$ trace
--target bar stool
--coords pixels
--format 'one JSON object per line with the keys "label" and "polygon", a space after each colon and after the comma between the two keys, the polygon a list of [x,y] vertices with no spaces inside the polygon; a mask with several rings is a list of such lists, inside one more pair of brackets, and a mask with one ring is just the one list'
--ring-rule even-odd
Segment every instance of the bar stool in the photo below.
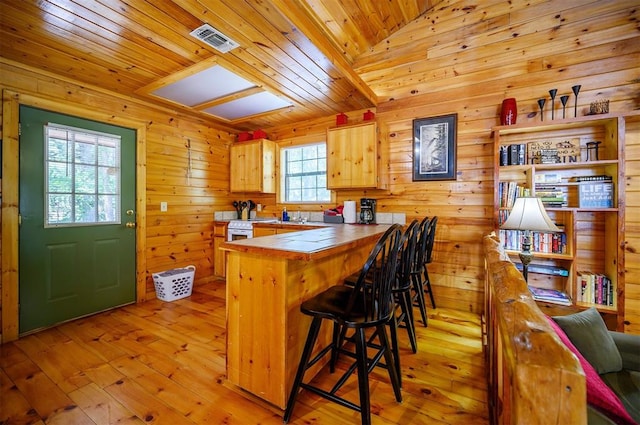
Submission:
{"label": "bar stool", "polygon": [[438,219],[437,215],[431,218],[427,232],[427,244],[426,248],[425,259],[423,263],[424,273],[424,277],[423,284],[424,292],[429,294],[431,302],[433,308],[436,308],[436,305],[432,289],[428,271],[428,266],[432,261],[432,254],[434,246],[436,229]]}
{"label": "bar stool", "polygon": [[424,326],[428,326],[428,320],[426,312],[426,304],[424,294],[423,278],[424,264],[426,261],[428,246],[428,234],[431,221],[429,217],[425,217],[420,223],[419,228],[419,235],[415,255],[410,274],[413,288],[412,305],[416,305],[419,309]]}
{"label": "bar stool", "polygon": [[[338,285],[334,286],[302,303],[300,312],[313,318],[308,335],[294,380],[283,419],[284,424],[290,420],[300,387],[311,391],[331,401],[360,412],[363,425],[371,422],[368,375],[384,356],[386,365],[394,364],[394,358],[385,327],[394,315],[394,304],[391,289],[396,277],[398,252],[402,235],[401,226],[396,224],[391,226],[377,242],[362,268],[356,286]],[[338,334],[342,328],[355,329],[355,361],[338,380],[330,391],[303,382],[305,371],[328,353],[333,356],[338,348]],[[323,319],[332,320],[334,337],[331,344],[321,350],[314,358],[310,359],[319,331]],[[360,406],[336,394],[356,368],[358,381]],[[379,340],[379,350],[370,358],[368,354],[365,330],[373,328]],[[401,403],[402,398],[399,380],[395,367],[387,367],[396,400]]]}
{"label": "bar stool", "polygon": [[[402,386],[402,373],[400,363],[399,347],[397,335],[397,328],[399,324],[406,328],[412,352],[417,353],[417,345],[412,304],[412,278],[411,273],[416,262],[422,259],[416,259],[417,251],[417,245],[420,229],[418,220],[413,220],[406,229],[402,235],[398,254],[397,277],[392,287],[392,292],[395,302],[394,315],[388,324],[390,328],[391,341],[396,371]],[[346,329],[342,327],[337,344],[339,348],[332,359],[332,365],[336,362],[338,354],[348,352],[344,349],[343,341],[353,342],[353,337],[346,338]],[[345,285],[355,286],[359,277],[359,273],[355,273],[345,279]],[[371,341],[375,339],[375,334],[366,342],[369,347],[380,348]],[[364,281],[368,283],[368,276]]]}

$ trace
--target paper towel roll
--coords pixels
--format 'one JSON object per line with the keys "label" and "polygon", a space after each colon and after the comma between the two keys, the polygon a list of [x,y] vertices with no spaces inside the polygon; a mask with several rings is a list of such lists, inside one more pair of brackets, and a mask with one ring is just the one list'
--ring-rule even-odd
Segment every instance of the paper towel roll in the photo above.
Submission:
{"label": "paper towel roll", "polygon": [[345,201],[344,204],[343,213],[344,223],[355,223],[356,221],[356,202],[354,201]]}

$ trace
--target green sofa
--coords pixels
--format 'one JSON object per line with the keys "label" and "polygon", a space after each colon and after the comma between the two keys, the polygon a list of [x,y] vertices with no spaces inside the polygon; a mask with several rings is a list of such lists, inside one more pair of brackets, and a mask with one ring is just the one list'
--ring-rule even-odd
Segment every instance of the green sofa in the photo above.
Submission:
{"label": "green sofa", "polygon": [[[566,342],[558,329],[556,331],[565,344],[573,351],[577,350],[587,379],[588,424],[627,424],[640,423],[640,335],[622,333],[607,330],[604,322],[595,307],[581,312],[565,316],[552,317],[572,344]],[[628,416],[617,402],[612,399],[608,389],[612,390],[624,407]]]}

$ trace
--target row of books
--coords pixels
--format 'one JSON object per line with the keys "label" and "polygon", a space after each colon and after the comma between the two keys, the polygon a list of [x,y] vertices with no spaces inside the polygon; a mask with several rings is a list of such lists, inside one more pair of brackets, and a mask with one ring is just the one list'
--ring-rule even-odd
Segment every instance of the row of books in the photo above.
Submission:
{"label": "row of books", "polygon": [[517,198],[525,196],[530,196],[530,189],[520,185],[514,181],[507,182],[499,182],[498,188],[498,192],[500,201],[500,207],[505,208],[512,208]]}
{"label": "row of books", "polygon": [[614,306],[614,289],[612,282],[606,275],[594,273],[586,271],[578,271],[577,276],[577,301],[601,305],[608,306]]}
{"label": "row of books", "polygon": [[511,165],[526,165],[526,154],[527,150],[525,144],[513,144],[511,145],[500,146],[500,166]]}
{"label": "row of books", "polygon": [[[531,232],[531,250],[535,252],[545,253],[568,254],[567,238],[566,233]],[[511,250],[520,251],[524,234],[524,231],[518,230],[508,230],[500,229],[499,236],[505,250]],[[558,224],[561,229],[563,228]]]}
{"label": "row of books", "polygon": [[536,189],[536,197],[539,197],[545,207],[560,207],[568,205],[567,194],[555,186],[542,185],[538,186],[537,184]]}
{"label": "row of books", "polygon": [[568,306],[572,305],[571,298],[565,293],[561,291],[555,289],[541,288],[532,286],[528,286],[534,300],[539,301],[562,305]]}
{"label": "row of books", "polygon": [[[528,267],[528,272],[531,273],[543,274],[555,276],[568,277],[569,275],[569,270],[561,267],[556,266],[546,265],[531,263]],[[516,267],[521,271],[524,269],[521,263],[515,263]]]}

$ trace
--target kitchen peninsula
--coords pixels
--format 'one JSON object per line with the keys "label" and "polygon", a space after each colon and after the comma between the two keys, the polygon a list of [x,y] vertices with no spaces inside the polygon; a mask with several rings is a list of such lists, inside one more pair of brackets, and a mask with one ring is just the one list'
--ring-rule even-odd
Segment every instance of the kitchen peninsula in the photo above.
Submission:
{"label": "kitchen peninsula", "polygon": [[[227,378],[229,382],[282,409],[286,407],[286,400],[292,384],[310,324],[310,318],[302,314],[299,307],[302,302],[331,286],[341,283],[344,278],[362,267],[370,251],[382,233],[388,229],[389,225],[352,225],[346,224],[225,243],[220,247],[227,252],[226,316],[227,320]],[[319,344],[326,345],[330,340],[331,328],[327,322],[322,326]],[[319,361],[311,370],[315,374],[322,366]]]}

